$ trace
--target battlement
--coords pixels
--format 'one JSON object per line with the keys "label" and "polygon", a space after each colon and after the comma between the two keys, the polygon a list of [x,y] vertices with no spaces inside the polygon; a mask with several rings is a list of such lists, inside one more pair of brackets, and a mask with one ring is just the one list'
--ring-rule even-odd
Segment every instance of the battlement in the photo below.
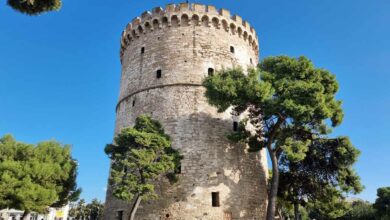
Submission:
{"label": "battlement", "polygon": [[249,23],[237,15],[232,15],[227,9],[217,9],[216,7],[209,5],[204,5],[193,3],[192,4],[186,3],[182,3],[178,4],[168,4],[165,8],[157,7],[150,11],[146,11],[139,17],[134,18],[127,26],[122,33],[120,54],[121,60],[126,48],[132,41],[136,40],[141,36],[157,29],[194,25],[197,26],[201,26],[209,28],[222,29],[240,38],[253,48],[253,49],[257,55],[259,53],[258,42],[258,38],[254,29]]}

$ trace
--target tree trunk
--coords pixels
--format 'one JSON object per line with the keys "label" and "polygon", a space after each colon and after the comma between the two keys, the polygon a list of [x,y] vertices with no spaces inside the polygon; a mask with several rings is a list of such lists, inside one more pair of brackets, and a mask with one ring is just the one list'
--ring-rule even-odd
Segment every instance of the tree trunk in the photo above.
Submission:
{"label": "tree trunk", "polygon": [[298,202],[294,202],[294,220],[299,220],[300,219],[299,212],[299,206]]}
{"label": "tree trunk", "polygon": [[267,220],[274,220],[277,200],[277,196],[279,180],[278,160],[276,154],[272,149],[270,145],[267,148],[269,152],[272,164],[272,173],[271,188],[269,194],[267,212]]}
{"label": "tree trunk", "polygon": [[28,211],[24,211],[24,212],[21,219],[24,220],[28,220],[29,212]]}
{"label": "tree trunk", "polygon": [[136,212],[138,208],[142,198],[140,197],[142,196],[138,195],[135,202],[134,203],[130,213],[129,220],[134,220]]}

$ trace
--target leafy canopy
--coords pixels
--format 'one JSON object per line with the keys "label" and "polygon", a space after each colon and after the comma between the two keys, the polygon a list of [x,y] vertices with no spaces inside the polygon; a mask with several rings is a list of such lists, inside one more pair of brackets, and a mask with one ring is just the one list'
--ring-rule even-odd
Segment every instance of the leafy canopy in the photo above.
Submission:
{"label": "leafy canopy", "polygon": [[[322,137],[313,140],[307,151],[304,159],[297,162],[288,159],[286,155],[282,155],[280,162],[280,178],[278,194],[281,199],[292,203],[296,203],[304,206],[308,203],[316,204],[317,202],[322,204],[316,206],[323,209],[317,212],[323,211],[321,215],[326,216],[338,217],[344,214],[341,210],[348,211],[347,203],[344,200],[345,193],[356,193],[361,192],[362,188],[358,177],[353,168],[353,164],[356,162],[359,152],[351,143],[347,137],[329,138]],[[325,204],[336,201],[337,205],[331,204]],[[330,210],[335,206],[338,210]]]}
{"label": "leafy canopy", "polygon": [[156,198],[153,182],[163,175],[167,175],[173,182],[176,179],[175,172],[179,169],[181,157],[178,152],[172,148],[170,139],[159,122],[145,115],[140,115],[136,120],[135,126],[123,129],[114,139],[115,144],[107,144],[105,151],[112,161],[110,178],[109,182],[114,196],[122,200],[130,201],[137,195],[142,196],[143,199],[149,199]]}
{"label": "leafy canopy", "polygon": [[99,201],[100,200],[94,199],[90,202],[92,203],[87,204],[83,198],[76,203],[72,203],[70,206],[69,215],[70,216],[76,219],[84,219],[95,220],[102,219],[103,214],[104,204]]}
{"label": "leafy canopy", "polygon": [[372,204],[366,201],[360,200],[355,200],[357,201],[353,201],[350,205],[351,206],[349,211],[343,216],[337,219],[342,220],[371,220],[375,219],[375,210],[372,205]]}
{"label": "leafy canopy", "polygon": [[59,10],[60,9],[62,5],[62,1],[60,0],[7,0],[8,5],[12,7],[14,9],[20,12],[30,15],[38,15],[42,13],[55,10]]}
{"label": "leafy canopy", "polygon": [[389,219],[390,217],[390,187],[383,187],[377,189],[377,198],[374,204],[374,207],[377,211],[378,217],[381,219]]}
{"label": "leafy canopy", "polygon": [[26,212],[34,211],[44,213],[49,206],[58,207],[65,205],[68,201],[77,200],[81,190],[76,187],[77,163],[71,156],[71,151],[69,145],[63,145],[54,141],[41,142],[35,145],[18,142],[9,134],[0,139],[0,209],[7,208],[13,208],[28,211]]}
{"label": "leafy canopy", "polygon": [[[271,184],[267,214],[267,219],[273,219],[275,214],[276,200],[279,182],[279,167],[281,157],[290,162],[298,162],[304,160],[310,148],[314,146],[316,140],[321,140],[322,135],[328,135],[331,131],[329,124],[333,127],[337,126],[342,122],[343,114],[340,101],[335,98],[338,88],[338,84],[334,75],[324,69],[316,68],[310,60],[304,57],[292,58],[285,56],[265,58],[256,69],[249,70],[246,76],[240,68],[224,70],[217,74],[206,78],[203,84],[206,88],[206,96],[209,103],[217,107],[219,112],[223,112],[232,106],[232,114],[239,115],[245,112],[247,118],[241,122],[237,132],[228,136],[233,141],[248,143],[250,151],[257,151],[266,147],[271,158],[273,174]],[[341,179],[345,175],[339,175]]]}
{"label": "leafy canopy", "polygon": [[[255,128],[255,135],[242,129],[231,138],[238,140],[244,140],[249,143],[253,150],[258,150],[262,147],[266,147],[266,142],[274,144],[274,149],[282,150],[288,155],[290,159],[299,161],[304,158],[312,134],[325,134],[330,132],[325,123],[328,118],[334,127],[342,123],[343,113],[341,107],[341,101],[335,100],[335,95],[338,89],[338,84],[333,74],[326,70],[315,68],[311,61],[304,57],[300,57],[296,59],[285,56],[265,58],[257,69],[250,70],[246,76],[241,69],[224,70],[219,74],[206,78],[203,85],[207,88],[206,96],[211,104],[217,107],[220,112],[225,111],[228,107],[233,106],[233,114],[241,114],[248,109],[250,122]],[[304,132],[308,136],[297,135]]]}

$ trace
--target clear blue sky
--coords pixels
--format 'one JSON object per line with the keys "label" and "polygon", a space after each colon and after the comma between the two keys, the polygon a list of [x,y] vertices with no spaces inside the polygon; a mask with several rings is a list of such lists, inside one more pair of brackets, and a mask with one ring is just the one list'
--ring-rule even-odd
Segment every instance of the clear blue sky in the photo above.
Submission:
{"label": "clear blue sky", "polygon": [[[104,201],[109,165],[109,161],[103,151],[105,144],[112,140],[114,127],[115,107],[119,92],[120,63],[119,58],[119,40],[121,32],[130,20],[144,11],[172,1],[132,1],[128,0],[102,1],[91,0],[75,1],[65,0],[61,11],[42,15],[37,17],[30,17],[16,12],[5,5],[6,0],[0,0],[2,4],[0,8],[0,136],[11,132],[18,140],[33,143],[43,140],[54,139],[73,146],[73,155],[79,162],[79,172],[78,183],[83,189],[82,197],[88,200],[96,197]],[[305,55],[312,59],[317,66],[327,68],[335,74],[340,83],[340,91],[338,97],[344,101],[345,117],[344,123],[336,130],[336,134],[349,135],[354,143],[362,153],[356,168],[366,188],[358,197],[371,201],[375,200],[377,187],[390,186],[390,150],[388,140],[390,136],[390,73],[388,66],[390,62],[390,0],[345,0],[341,1],[285,0],[268,1],[258,0],[235,0],[223,1],[211,0],[199,2],[226,8],[240,15],[250,22],[256,28],[260,41],[261,57],[283,54],[293,56]]]}

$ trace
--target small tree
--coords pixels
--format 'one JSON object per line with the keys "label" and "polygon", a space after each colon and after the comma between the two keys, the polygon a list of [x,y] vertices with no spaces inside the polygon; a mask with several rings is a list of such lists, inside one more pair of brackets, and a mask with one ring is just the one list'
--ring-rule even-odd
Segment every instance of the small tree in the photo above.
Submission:
{"label": "small tree", "polygon": [[377,189],[377,198],[374,204],[374,208],[376,209],[377,213],[377,218],[381,220],[390,219],[390,187],[383,187]]}
{"label": "small tree", "polygon": [[180,165],[181,157],[178,152],[171,147],[171,142],[169,136],[165,134],[163,127],[159,122],[145,115],[140,115],[136,120],[135,126],[131,128],[125,128],[115,137],[114,144],[108,144],[104,150],[111,160],[111,170],[109,182],[111,188],[114,196],[125,201],[131,201],[135,198],[134,204],[131,210],[130,219],[134,219],[135,214],[142,199],[147,200],[158,198],[155,192],[154,183],[165,174],[173,183],[176,179],[175,174]]}
{"label": "small tree", "polygon": [[12,136],[7,135],[0,139],[0,209],[7,208],[12,208],[24,210],[23,219],[27,217],[29,213],[33,211],[42,213],[46,212],[49,206],[55,207],[59,207],[73,200],[76,200],[80,193],[80,189],[78,189],[75,181],[77,173],[77,163],[71,156],[70,147],[54,141],[41,142],[36,145],[27,144],[15,141]]}
{"label": "small tree", "polygon": [[[251,70],[248,75],[244,75],[240,69],[227,70],[213,76],[207,77],[203,84],[207,89],[206,93],[209,103],[217,107],[220,112],[225,111],[228,107],[233,106],[233,114],[238,115],[246,111],[248,112],[248,120],[242,122],[238,133],[231,135],[231,139],[248,143],[252,152],[263,148],[267,148],[272,164],[272,177],[267,212],[267,220],[274,220],[279,180],[279,160],[283,154],[291,161],[299,161],[304,159],[311,143],[311,138],[327,134],[326,120],[330,120],[333,126],[339,125],[343,117],[340,101],[336,100],[335,96],[338,89],[338,85],[333,74],[323,69],[315,68],[311,61],[304,57],[296,59],[283,56],[267,58],[261,62],[257,70]],[[247,130],[246,123],[250,123],[252,128]],[[301,133],[305,133],[304,139]]]}
{"label": "small tree", "polygon": [[[298,213],[299,205],[306,205],[306,203],[316,203],[320,202],[325,203],[333,201],[332,197],[338,197],[338,204],[347,204],[339,200],[344,200],[344,193],[352,193],[356,194],[362,190],[359,179],[352,167],[357,159],[359,152],[351,143],[347,137],[332,138],[318,137],[317,139],[312,140],[304,159],[299,161],[292,161],[287,158],[286,155],[282,155],[280,161],[280,178],[278,194],[285,201],[287,201],[294,205],[294,211],[295,219],[298,220]],[[347,207],[337,210],[328,210],[333,206],[329,206],[325,214],[334,213],[332,217],[338,217],[344,214],[339,210],[347,210]]]}
{"label": "small tree", "polygon": [[69,215],[74,218],[78,220],[85,220],[88,215],[88,212],[86,203],[84,199],[80,199],[77,203],[72,203],[69,211]]}
{"label": "small tree", "polygon": [[8,5],[12,7],[14,9],[20,12],[30,15],[38,15],[42,13],[55,10],[59,10],[61,8],[62,4],[61,0],[7,0]]}
{"label": "small tree", "polygon": [[74,218],[77,220],[98,220],[102,219],[103,210],[105,205],[98,200],[94,198],[91,203],[87,204],[83,198],[76,203],[72,203],[69,212],[69,216]]}
{"label": "small tree", "polygon": [[89,220],[100,220],[102,217],[104,206],[105,205],[98,200],[97,199],[93,199],[91,203],[87,205],[87,209],[89,210]]}

